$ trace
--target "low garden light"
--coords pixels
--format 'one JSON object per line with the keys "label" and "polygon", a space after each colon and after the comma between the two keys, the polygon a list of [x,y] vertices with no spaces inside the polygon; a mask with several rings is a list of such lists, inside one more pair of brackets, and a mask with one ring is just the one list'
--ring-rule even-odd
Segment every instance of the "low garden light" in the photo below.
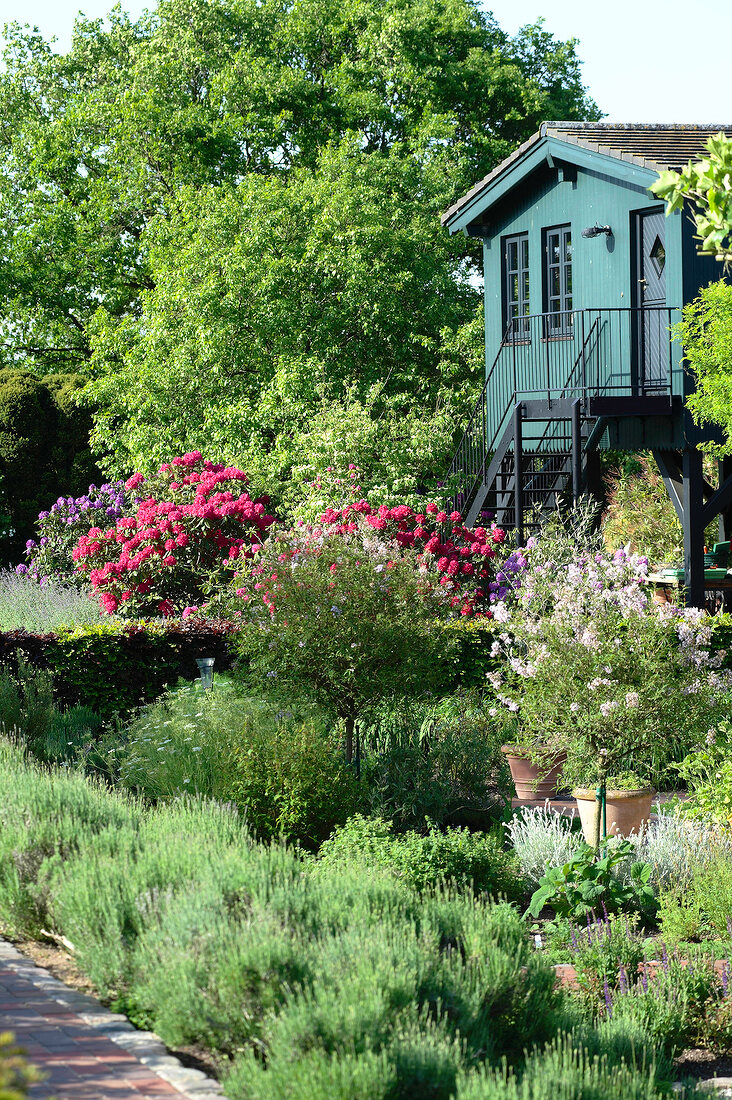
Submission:
{"label": "low garden light", "polygon": [[197,658],[196,661],[199,671],[201,685],[204,690],[212,690],[213,686],[213,671],[215,658],[209,657]]}

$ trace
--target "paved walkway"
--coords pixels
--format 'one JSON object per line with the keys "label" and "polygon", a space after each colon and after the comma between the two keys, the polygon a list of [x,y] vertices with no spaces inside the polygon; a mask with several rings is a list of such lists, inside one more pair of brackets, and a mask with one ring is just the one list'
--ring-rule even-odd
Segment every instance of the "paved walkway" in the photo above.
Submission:
{"label": "paved walkway", "polygon": [[29,1095],[36,1100],[142,1100],[222,1100],[220,1086],[198,1070],[187,1068],[168,1054],[158,1037],[149,1032],[137,1031],[123,1016],[109,1012],[94,999],[69,988],[4,941],[0,940],[0,1032],[12,1031],[31,1062],[47,1077],[42,1084],[32,1086]]}

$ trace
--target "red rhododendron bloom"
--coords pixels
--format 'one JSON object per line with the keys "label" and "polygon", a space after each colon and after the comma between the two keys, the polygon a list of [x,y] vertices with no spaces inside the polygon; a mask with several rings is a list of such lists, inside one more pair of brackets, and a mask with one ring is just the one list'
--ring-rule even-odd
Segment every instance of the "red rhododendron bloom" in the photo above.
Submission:
{"label": "red rhododendron bloom", "polygon": [[101,606],[109,613],[119,610],[123,602],[125,614],[157,613],[167,615],[189,608],[197,608],[203,598],[202,583],[227,560],[250,555],[274,520],[266,511],[267,498],[252,499],[246,489],[248,478],[242,470],[204,460],[199,452],[191,452],[163,465],[151,480],[136,472],[125,484],[138,495],[132,514],[119,518],[114,526],[104,531],[96,527],[80,538],[72,554],[78,570],[87,575],[92,587],[98,592]]}

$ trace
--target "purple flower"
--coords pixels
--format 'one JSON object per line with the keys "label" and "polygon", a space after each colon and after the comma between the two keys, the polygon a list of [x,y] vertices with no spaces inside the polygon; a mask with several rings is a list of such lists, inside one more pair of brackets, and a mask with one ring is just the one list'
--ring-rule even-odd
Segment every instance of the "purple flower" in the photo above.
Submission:
{"label": "purple flower", "polygon": [[623,965],[621,963],[618,974],[618,983],[621,994],[627,993],[628,988],[628,981],[627,974]]}

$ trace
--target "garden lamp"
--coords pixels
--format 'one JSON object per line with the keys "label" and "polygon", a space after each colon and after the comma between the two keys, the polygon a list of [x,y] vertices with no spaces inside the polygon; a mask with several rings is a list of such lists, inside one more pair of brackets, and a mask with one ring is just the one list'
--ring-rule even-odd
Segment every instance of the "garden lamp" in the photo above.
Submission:
{"label": "garden lamp", "polygon": [[201,684],[204,690],[212,690],[213,686],[213,669],[216,658],[208,657],[204,657],[195,659],[199,670]]}

